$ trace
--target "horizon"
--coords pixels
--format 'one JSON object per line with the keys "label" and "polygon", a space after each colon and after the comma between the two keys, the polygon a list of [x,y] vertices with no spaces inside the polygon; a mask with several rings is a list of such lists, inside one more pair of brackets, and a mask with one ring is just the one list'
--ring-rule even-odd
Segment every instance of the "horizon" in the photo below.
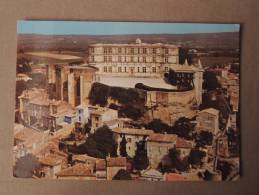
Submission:
{"label": "horizon", "polygon": [[17,22],[17,34],[20,35],[72,35],[78,35],[101,36],[139,35],[151,35],[162,34],[175,35],[211,33],[217,33],[240,32],[240,24],[224,24],[192,23],[165,23],[143,22],[99,22],[91,21],[87,22],[79,21],[41,21],[21,20]]}

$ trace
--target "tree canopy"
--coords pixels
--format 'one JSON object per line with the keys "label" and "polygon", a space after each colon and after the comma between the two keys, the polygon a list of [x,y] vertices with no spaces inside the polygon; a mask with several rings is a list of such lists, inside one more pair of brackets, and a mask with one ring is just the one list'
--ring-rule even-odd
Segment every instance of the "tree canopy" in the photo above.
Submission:
{"label": "tree canopy", "polygon": [[132,180],[132,178],[130,174],[125,170],[123,169],[121,169],[114,175],[113,180]]}

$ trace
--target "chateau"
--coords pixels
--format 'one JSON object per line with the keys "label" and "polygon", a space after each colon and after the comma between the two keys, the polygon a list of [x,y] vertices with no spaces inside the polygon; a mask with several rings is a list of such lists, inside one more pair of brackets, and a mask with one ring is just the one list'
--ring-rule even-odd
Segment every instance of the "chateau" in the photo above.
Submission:
{"label": "chateau", "polygon": [[88,51],[88,64],[99,67],[99,73],[102,74],[130,76],[137,76],[144,77],[155,76],[159,76],[164,73],[169,71],[170,67],[171,69],[173,65],[179,64],[179,49],[176,45],[157,43],[153,44],[149,43],[143,43],[140,39],[136,39],[136,43],[122,44],[109,44],[99,43],[90,45]]}

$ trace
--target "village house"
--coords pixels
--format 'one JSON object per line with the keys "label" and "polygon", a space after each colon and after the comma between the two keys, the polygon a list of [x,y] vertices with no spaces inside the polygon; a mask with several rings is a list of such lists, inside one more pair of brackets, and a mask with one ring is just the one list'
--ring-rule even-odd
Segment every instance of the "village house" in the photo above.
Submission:
{"label": "village house", "polygon": [[99,180],[106,180],[107,176],[106,164],[106,160],[104,159],[97,159],[96,161],[95,168],[96,174],[95,172],[96,176],[96,179]]}
{"label": "village house", "polygon": [[162,173],[155,169],[149,168],[151,169],[144,170],[141,172],[141,176],[140,178],[141,180],[154,181],[162,181],[164,180],[163,175]]}
{"label": "village house", "polygon": [[180,159],[184,159],[185,157],[189,156],[189,155],[194,144],[193,143],[182,138],[177,138],[176,145],[175,143],[175,147],[179,152],[180,150]]}
{"label": "village house", "polygon": [[121,156],[120,151],[120,145],[123,138],[124,136],[126,140],[126,151],[128,156],[130,157],[134,157],[137,148],[136,144],[137,142],[145,140],[150,134],[155,133],[151,130],[147,129],[126,128],[116,128],[112,129],[114,136],[114,137],[118,146],[117,149],[117,155]]}
{"label": "village house", "polygon": [[201,110],[197,115],[196,119],[197,121],[197,125],[196,127],[197,131],[206,131],[211,132],[214,136],[215,134],[216,136],[219,131],[219,111],[216,109],[212,108],[208,108],[208,109]]}
{"label": "village house", "polygon": [[78,163],[83,163],[89,166],[90,167],[94,167],[96,163],[97,159],[97,158],[92,157],[85,154],[74,154],[73,156],[72,154],[72,159],[73,163],[77,164]]}
{"label": "village house", "polygon": [[33,154],[40,150],[43,145],[45,142],[46,134],[30,128],[24,127],[21,129],[20,129],[14,133],[14,149],[15,157],[16,159],[24,156],[29,153],[33,153]]}
{"label": "village house", "polygon": [[57,177],[54,175],[60,171],[61,171],[63,158],[57,155],[52,154],[39,158],[39,161],[41,166],[40,171],[41,169],[40,176],[41,177],[53,179]]}
{"label": "village house", "polygon": [[91,128],[91,133],[94,133],[98,128],[103,126],[109,122],[107,121],[111,121],[118,118],[118,111],[116,110],[111,109],[104,107],[99,107],[95,110],[92,110],[90,114]]}
{"label": "village house", "polygon": [[150,163],[150,166],[155,169],[156,169],[163,158],[168,154],[169,150],[170,149],[174,147],[177,141],[177,135],[173,134],[161,134],[153,133],[155,134],[150,134],[150,135],[147,140],[147,155],[149,159]]}
{"label": "village house", "polygon": [[62,128],[61,123],[65,122],[69,124],[74,123],[73,119],[76,112],[68,103],[54,100],[50,100],[47,92],[43,89],[37,89],[33,88],[35,89],[25,90],[22,95],[18,97],[20,102],[20,106],[19,110],[22,122],[27,125],[31,126],[40,130],[48,130],[55,131]]}
{"label": "village house", "polygon": [[57,173],[56,174],[57,179],[69,179],[86,180],[96,180],[96,177],[93,171],[93,169],[86,164],[79,163],[72,166],[62,170]]}
{"label": "village house", "polygon": [[126,157],[109,157],[107,158],[106,158],[107,174],[107,180],[112,180],[115,175],[116,175],[118,171],[122,169],[126,171],[127,165]]}

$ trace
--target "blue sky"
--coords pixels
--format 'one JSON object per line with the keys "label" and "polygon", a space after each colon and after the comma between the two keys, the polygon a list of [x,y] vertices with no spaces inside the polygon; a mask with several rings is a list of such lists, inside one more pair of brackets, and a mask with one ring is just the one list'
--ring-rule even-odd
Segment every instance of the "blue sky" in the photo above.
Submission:
{"label": "blue sky", "polygon": [[76,35],[109,35],[132,34],[157,34],[161,33],[170,34],[176,34],[199,33],[227,32],[238,32],[240,27],[239,24],[213,24],[191,23],[155,23],[133,22],[91,22],[69,21],[17,21],[17,34],[33,34],[56,35],[67,35],[71,34]]}

